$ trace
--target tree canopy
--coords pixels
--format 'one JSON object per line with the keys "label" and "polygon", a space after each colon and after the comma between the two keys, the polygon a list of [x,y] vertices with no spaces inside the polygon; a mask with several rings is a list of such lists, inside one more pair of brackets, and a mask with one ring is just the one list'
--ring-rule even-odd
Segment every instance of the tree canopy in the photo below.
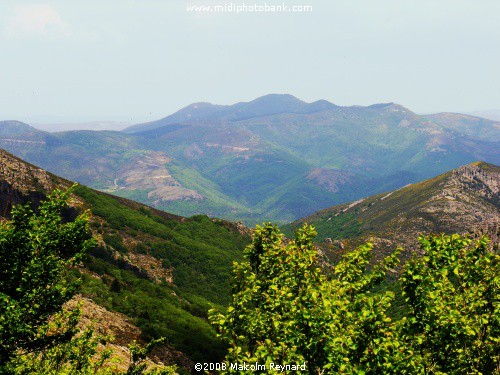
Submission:
{"label": "tree canopy", "polygon": [[0,224],[0,363],[6,364],[17,351],[32,352],[56,345],[70,339],[73,335],[72,325],[55,333],[49,334],[49,318],[61,310],[62,305],[74,295],[77,283],[67,281],[66,275],[70,267],[78,263],[94,242],[88,232],[88,218],[86,214],[79,215],[73,220],[65,220],[63,213],[69,214],[68,200],[71,191],[54,190],[35,212],[27,205],[14,206],[11,219]]}
{"label": "tree canopy", "polygon": [[[404,266],[400,281],[407,315],[400,319],[391,318],[390,307],[395,297],[394,293],[379,286],[398,263],[398,250],[378,264],[370,266],[372,244],[366,244],[346,254],[327,276],[318,266],[317,251],[311,242],[316,233],[313,227],[305,225],[297,231],[295,239],[287,242],[276,226],[267,224],[256,228],[252,243],[245,251],[246,262],[235,263],[232,300],[226,311],[212,310],[209,317],[229,346],[226,362],[226,373],[279,373],[280,369],[272,369],[271,363],[284,365],[305,364],[309,374],[463,374],[467,373],[488,374],[499,372],[500,358],[499,304],[500,268],[500,256],[488,250],[486,237],[482,237],[476,241],[456,235],[423,237],[419,239],[426,256],[416,258]],[[258,363],[266,366],[255,371],[232,367],[231,363]]]}

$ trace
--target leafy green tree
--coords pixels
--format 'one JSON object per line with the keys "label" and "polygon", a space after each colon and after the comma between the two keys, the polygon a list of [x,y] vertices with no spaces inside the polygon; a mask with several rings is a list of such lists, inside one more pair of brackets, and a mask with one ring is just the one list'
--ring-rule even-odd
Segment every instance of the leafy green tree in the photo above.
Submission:
{"label": "leafy green tree", "polygon": [[0,367],[5,371],[8,363],[17,352],[27,353],[39,351],[70,340],[76,331],[76,320],[54,332],[50,330],[49,319],[61,310],[63,304],[75,294],[76,283],[69,282],[66,276],[69,268],[76,264],[94,243],[88,232],[88,216],[84,214],[78,216],[73,220],[66,220],[62,214],[70,212],[68,202],[71,190],[66,191],[56,190],[50,194],[47,200],[41,203],[37,213],[33,212],[28,205],[13,207],[11,219],[0,224]]}
{"label": "leafy green tree", "polygon": [[404,297],[409,309],[404,329],[406,340],[419,355],[424,365],[423,372],[427,374],[500,374],[500,256],[488,250],[488,241],[484,236],[474,242],[469,238],[455,235],[420,237],[421,247],[425,252],[425,256],[414,259],[407,264],[401,277]]}
{"label": "leafy green tree", "polygon": [[235,280],[232,299],[226,315],[211,311],[211,319],[218,327],[222,335],[230,344],[229,354],[226,359],[230,362],[266,362],[267,358],[284,363],[301,363],[307,359],[310,363],[318,359],[314,352],[321,352],[322,348],[316,346],[315,339],[307,330],[314,329],[310,311],[317,303],[322,276],[319,270],[314,266],[315,254],[309,241],[310,237],[306,229],[297,241],[287,246],[282,246],[283,236],[275,226],[256,227],[252,244],[246,248],[245,255],[249,262],[235,264]]}
{"label": "leafy green tree", "polygon": [[285,244],[283,236],[276,227],[269,223],[255,229],[252,244],[247,247],[245,252],[246,262],[236,264],[232,300],[225,314],[211,309],[210,319],[217,328],[221,337],[229,343],[229,349],[226,359],[228,366],[226,372],[247,372],[229,368],[230,363],[255,363],[266,364],[266,370],[261,373],[280,373],[269,369],[271,362],[284,365],[305,365],[309,374],[328,373],[404,373],[412,364],[407,359],[409,355],[400,345],[396,327],[386,313],[394,296],[391,292],[375,293],[372,288],[385,279],[386,272],[397,264],[397,253],[390,256],[372,270],[368,271],[372,246],[368,244],[345,256],[335,268],[332,277],[327,278],[317,266],[317,252],[312,243],[315,233],[314,228],[306,225],[297,231],[295,239]]}
{"label": "leafy green tree", "polygon": [[321,308],[323,312],[322,323],[326,327],[321,338],[326,344],[327,360],[322,369],[329,369],[323,373],[342,374],[413,374],[418,372],[419,364],[413,357],[413,353],[405,348],[399,337],[400,325],[392,320],[388,312],[395,297],[394,293],[378,286],[386,280],[386,273],[392,270],[398,263],[399,249],[369,270],[373,245],[368,243],[346,254],[334,268],[333,277],[322,285],[325,290]]}

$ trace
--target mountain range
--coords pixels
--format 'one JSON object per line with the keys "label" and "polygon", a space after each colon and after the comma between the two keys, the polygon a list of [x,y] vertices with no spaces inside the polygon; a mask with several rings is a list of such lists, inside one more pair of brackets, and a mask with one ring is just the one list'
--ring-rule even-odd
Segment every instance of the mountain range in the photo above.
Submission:
{"label": "mountain range", "polygon": [[[71,274],[82,279],[80,294],[73,302],[84,301],[84,320],[96,323],[100,331],[113,335],[116,339],[113,348],[120,353],[127,353],[125,346],[135,339],[143,342],[164,335],[168,342],[152,354],[152,359],[166,363],[177,363],[186,374],[195,362],[212,362],[221,360],[226,348],[207,321],[207,311],[211,306],[224,307],[229,302],[232,263],[243,259],[243,247],[249,243],[251,232],[240,223],[233,223],[200,215],[187,218],[169,213],[120,197],[115,196],[80,185],[76,187],[73,196],[73,206],[77,211],[91,210],[91,231],[98,243],[81,266]],[[420,252],[416,246],[416,238],[419,234],[431,232],[486,232],[493,238],[498,240],[500,217],[500,167],[482,162],[476,162],[450,171],[431,179],[388,192],[326,209],[291,224],[284,228],[287,235],[304,222],[314,224],[318,231],[317,244],[324,255],[324,263],[326,267],[349,249],[367,240],[374,242],[374,258],[379,259],[399,245],[404,245],[403,259]],[[73,183],[26,162],[0,149],[0,216],[7,219],[13,204],[30,202],[34,208],[54,188],[68,188]]]}
{"label": "mountain range", "polygon": [[306,103],[290,95],[272,94],[248,102],[225,106],[198,102],[158,121],[134,125],[121,132],[109,131],[76,131],[48,133],[15,121],[0,122],[0,146],[16,155],[59,175],[103,191],[131,199],[184,216],[202,213],[230,220],[241,220],[250,226],[265,219],[283,223],[299,219],[324,208],[402,187],[478,160],[500,165],[500,123],[468,115],[445,113],[421,116],[398,104],[390,103],[361,106],[342,107],[324,100]]}

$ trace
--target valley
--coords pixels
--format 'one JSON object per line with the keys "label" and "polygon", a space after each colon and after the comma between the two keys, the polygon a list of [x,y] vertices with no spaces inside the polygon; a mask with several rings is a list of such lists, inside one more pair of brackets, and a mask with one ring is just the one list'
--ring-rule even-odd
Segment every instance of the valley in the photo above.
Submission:
{"label": "valley", "polygon": [[[242,224],[198,215],[188,218],[161,211],[127,199],[111,195],[80,185],[74,189],[72,206],[79,212],[91,210],[91,233],[97,240],[97,245],[80,266],[71,271],[71,277],[83,280],[78,294],[73,302],[84,301],[83,325],[93,317],[100,330],[113,335],[115,339],[110,345],[117,357],[118,368],[126,368],[129,343],[134,339],[144,342],[154,338],[166,337],[168,342],[152,353],[149,360],[178,365],[181,372],[188,373],[195,362],[222,360],[226,347],[207,320],[207,311],[213,307],[224,309],[230,300],[232,262],[243,260],[243,249],[250,241],[251,231]],[[284,231],[291,239],[294,230],[306,222],[314,225],[318,232],[315,244],[320,251],[320,263],[326,271],[349,251],[369,240],[374,245],[372,262],[378,262],[399,246],[403,246],[402,261],[421,254],[416,238],[423,233],[486,233],[493,239],[492,246],[497,246],[500,233],[500,170],[498,166],[476,161],[420,183],[410,184],[396,190],[357,200],[323,210],[285,226]],[[0,151],[0,211],[6,219],[13,205],[30,202],[35,209],[50,190],[72,186],[72,182],[47,172],[4,151]],[[157,181],[172,178],[151,159],[142,159],[146,170],[150,166],[155,172],[147,183],[154,189]],[[310,174],[331,191],[349,178],[349,174],[334,174],[326,184],[318,170]],[[382,286],[394,290],[398,296],[392,314],[401,314],[399,292],[395,283]]]}
{"label": "valley", "polygon": [[287,223],[331,206],[391,190],[432,177],[462,165],[480,160],[500,165],[499,123],[467,115],[448,113],[420,116],[399,105],[391,103],[368,106],[341,107],[326,101],[306,103],[290,95],[268,95],[249,102],[225,106],[199,102],[157,121],[134,125],[121,132],[107,131],[76,131],[48,133],[15,121],[0,122],[0,146],[12,153],[61,176],[101,190],[184,216],[202,214],[234,221],[240,220],[250,226],[265,220]]}

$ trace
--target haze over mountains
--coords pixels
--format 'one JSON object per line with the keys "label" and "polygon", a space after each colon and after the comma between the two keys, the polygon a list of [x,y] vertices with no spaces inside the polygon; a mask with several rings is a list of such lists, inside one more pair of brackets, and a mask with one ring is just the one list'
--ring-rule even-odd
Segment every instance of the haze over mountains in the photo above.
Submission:
{"label": "haze over mountains", "polygon": [[38,129],[50,132],[72,131],[77,130],[94,130],[98,131],[107,130],[113,130],[120,131],[130,125],[130,123],[114,121],[98,121],[76,122],[62,122],[52,122],[34,123],[33,126]]}
{"label": "haze over mountains", "polygon": [[468,113],[471,115],[488,119],[496,121],[500,121],[500,109],[490,109],[492,110],[487,110],[475,111]]}
{"label": "haze over mountains", "polygon": [[462,165],[480,160],[500,165],[500,123],[468,115],[445,113],[421,116],[400,105],[390,103],[367,106],[341,107],[326,101],[306,103],[290,95],[268,95],[249,102],[225,106],[202,103],[193,104],[157,121],[131,126],[122,132],[106,131],[79,131],[47,133],[17,122],[0,122],[0,146],[27,160],[61,176],[169,211],[187,216],[198,213],[234,220],[244,220],[248,225],[264,220],[291,221],[308,215],[323,208],[401,187],[439,174]]}

